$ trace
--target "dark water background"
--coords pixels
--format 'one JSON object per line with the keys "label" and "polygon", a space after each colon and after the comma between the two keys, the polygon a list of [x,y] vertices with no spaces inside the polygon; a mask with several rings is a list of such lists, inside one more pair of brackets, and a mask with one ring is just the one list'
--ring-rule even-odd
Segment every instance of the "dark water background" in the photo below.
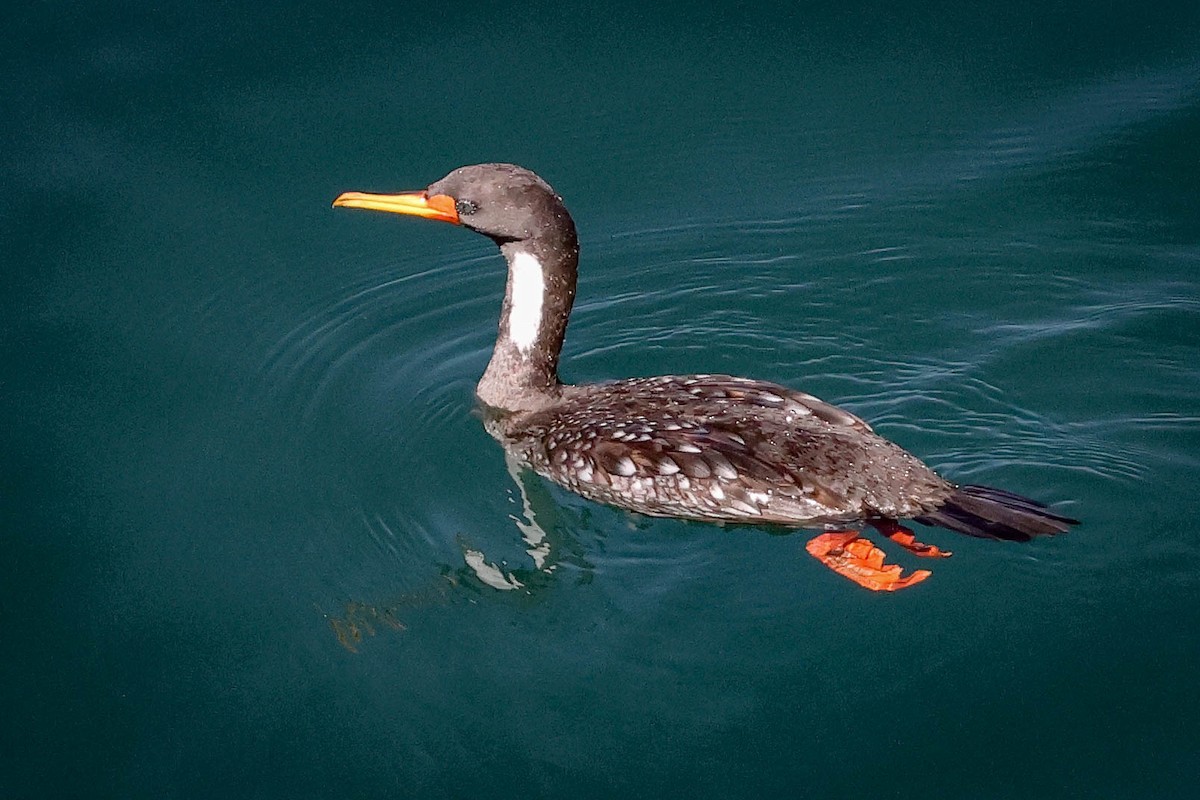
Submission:
{"label": "dark water background", "polygon": [[[572,796],[1192,797],[1200,767],[1200,533],[1200,7],[1195,3],[841,3],[715,8],[676,4],[93,4],[31,3],[3,12],[0,232],[4,261],[0,327],[0,797],[545,797]],[[776,380],[843,404],[956,480],[988,483],[1040,497],[1086,520],[1072,535],[1019,547],[924,531],[954,553],[924,585],[894,596],[871,595],[825,570],[803,552],[804,537],[629,517],[524,477],[518,487],[471,408],[493,335],[504,268],[487,241],[450,227],[329,208],[338,191],[418,189],[461,163],[512,160],[538,170],[564,195],[580,226],[585,261],[562,372],[573,381],[669,372],[724,371]]]}

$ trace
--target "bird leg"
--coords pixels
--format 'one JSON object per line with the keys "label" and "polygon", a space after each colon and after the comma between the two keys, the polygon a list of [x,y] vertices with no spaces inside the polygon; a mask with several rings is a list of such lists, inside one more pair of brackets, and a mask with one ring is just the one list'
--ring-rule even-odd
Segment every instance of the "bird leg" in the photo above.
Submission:
{"label": "bird leg", "polygon": [[867,539],[860,536],[856,530],[824,532],[806,543],[807,551],[832,570],[862,586],[873,591],[894,591],[911,586],[922,581],[931,574],[928,570],[916,570],[903,577],[900,565],[884,565],[884,553]]}
{"label": "bird leg", "polygon": [[950,557],[953,552],[940,550],[937,546],[922,543],[916,540],[913,531],[901,525],[897,521],[889,519],[876,519],[869,523],[878,531],[910,552],[922,557]]}

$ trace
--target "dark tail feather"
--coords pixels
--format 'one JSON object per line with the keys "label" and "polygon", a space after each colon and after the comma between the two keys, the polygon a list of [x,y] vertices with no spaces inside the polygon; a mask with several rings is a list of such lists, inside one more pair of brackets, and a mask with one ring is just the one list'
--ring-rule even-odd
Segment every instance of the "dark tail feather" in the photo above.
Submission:
{"label": "dark tail feather", "polygon": [[984,486],[966,485],[958,487],[942,506],[915,519],[922,524],[944,528],[975,537],[1025,542],[1039,535],[1052,535],[1066,532],[1070,526],[1079,524],[1078,520],[1056,514],[1037,501],[1015,494]]}

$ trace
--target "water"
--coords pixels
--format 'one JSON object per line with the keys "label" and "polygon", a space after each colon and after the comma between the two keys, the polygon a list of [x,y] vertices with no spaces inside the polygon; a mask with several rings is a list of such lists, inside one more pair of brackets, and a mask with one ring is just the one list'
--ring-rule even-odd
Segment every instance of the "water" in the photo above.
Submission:
{"label": "water", "polygon": [[[5,557],[0,564],[0,797],[744,796],[1189,796],[1200,761],[1197,690],[1200,284],[1200,16],[1192,4],[1120,7],[1016,5],[989,11],[930,2],[726,12],[677,6],[296,9],[128,5],[104,10],[47,3],[11,13],[3,96],[5,303],[0,332]],[[1021,548],[927,531],[927,540],[956,551],[924,585],[894,596],[872,595],[826,571],[804,553],[804,536],[644,519],[586,502],[525,475],[515,481],[472,410],[472,387],[487,361],[504,273],[489,242],[446,226],[328,208],[338,191],[418,189],[461,163],[511,160],[539,170],[565,197],[579,224],[585,260],[562,371],[572,381],[673,372],[725,371],[779,381],[844,405],[951,477],[1029,493],[1085,520],[1075,533]]]}

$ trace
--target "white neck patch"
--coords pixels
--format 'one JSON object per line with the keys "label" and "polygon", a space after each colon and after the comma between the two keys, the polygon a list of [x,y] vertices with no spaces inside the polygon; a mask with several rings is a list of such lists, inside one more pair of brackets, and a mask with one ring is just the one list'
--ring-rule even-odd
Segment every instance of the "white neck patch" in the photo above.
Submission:
{"label": "white neck patch", "polygon": [[509,339],[523,353],[527,353],[536,340],[540,326],[544,296],[545,284],[542,266],[536,257],[526,252],[516,252],[512,258],[511,267],[512,288],[508,330]]}

